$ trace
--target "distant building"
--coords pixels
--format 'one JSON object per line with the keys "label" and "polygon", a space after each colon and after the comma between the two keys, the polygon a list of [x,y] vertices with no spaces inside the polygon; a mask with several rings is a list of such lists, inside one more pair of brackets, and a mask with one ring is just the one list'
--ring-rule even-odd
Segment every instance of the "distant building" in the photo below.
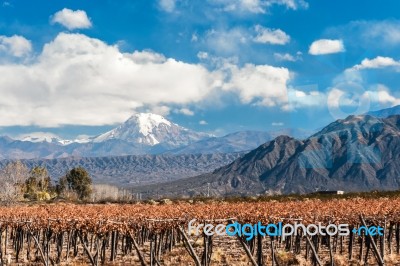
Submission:
{"label": "distant building", "polygon": [[343,195],[344,193],[344,191],[339,190],[336,190],[332,191],[319,191],[314,193],[319,194],[323,194],[338,195]]}

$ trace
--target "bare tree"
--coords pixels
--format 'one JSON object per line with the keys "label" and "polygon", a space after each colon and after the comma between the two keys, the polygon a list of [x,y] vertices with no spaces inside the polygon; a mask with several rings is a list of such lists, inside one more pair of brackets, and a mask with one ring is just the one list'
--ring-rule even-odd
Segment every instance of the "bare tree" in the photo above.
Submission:
{"label": "bare tree", "polygon": [[29,171],[27,167],[23,163],[19,161],[15,161],[8,164],[2,169],[0,171],[0,200],[10,202],[17,201],[23,198],[24,186],[25,182],[29,176]]}
{"label": "bare tree", "polygon": [[119,188],[116,186],[111,185],[107,184],[93,184],[92,187],[93,192],[92,195],[92,201],[97,202],[95,201],[107,200],[111,201],[120,200],[131,200],[131,193],[124,189]]}

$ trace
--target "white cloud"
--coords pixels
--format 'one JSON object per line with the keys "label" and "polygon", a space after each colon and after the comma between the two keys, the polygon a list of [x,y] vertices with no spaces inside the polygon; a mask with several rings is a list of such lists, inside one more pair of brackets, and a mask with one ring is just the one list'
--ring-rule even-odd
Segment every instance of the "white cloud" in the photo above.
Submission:
{"label": "white cloud", "polygon": [[253,40],[253,41],[258,43],[283,45],[289,42],[290,40],[290,36],[288,35],[283,31],[279,29],[272,29],[263,27],[260,25],[256,25],[255,28],[257,35]]}
{"label": "white cloud", "polygon": [[200,59],[207,59],[209,56],[207,52],[201,51],[197,53],[197,57]]}
{"label": "white cloud", "polygon": [[[346,116],[352,114],[362,114],[368,112],[371,104],[378,104],[384,106],[394,106],[400,104],[400,98],[393,96],[388,88],[382,84],[377,84],[372,86],[360,94],[358,93],[355,94],[347,92],[345,90],[338,88],[332,88],[329,92],[327,98],[327,104],[330,110],[334,115],[334,117],[338,118]],[[350,113],[346,113],[341,110],[340,107],[357,107],[357,111]]]}
{"label": "white cloud", "polygon": [[280,61],[288,61],[293,62],[297,61],[302,60],[301,52],[297,52],[295,56],[292,55],[288,53],[274,53],[274,56],[275,60]]}
{"label": "white cloud", "polygon": [[367,43],[373,42],[374,46],[378,45],[378,46],[383,44],[387,46],[388,45],[398,45],[400,42],[400,20],[384,20],[382,21],[356,21],[349,24],[348,27],[353,31],[358,32],[363,40],[369,42]]}
{"label": "white cloud", "polygon": [[351,68],[357,70],[368,69],[373,69],[389,67],[396,67],[400,66],[400,62],[399,61],[395,61],[393,58],[387,57],[377,56],[376,58],[372,59],[367,59],[362,60],[361,64],[356,65]]}
{"label": "white cloud", "polygon": [[[392,65],[391,60],[363,60],[364,64],[357,65],[351,68],[347,69],[333,80],[333,86],[327,93],[327,100],[326,100],[329,111],[334,118],[340,119],[352,114],[363,114],[369,111],[371,106],[379,107],[383,108],[400,104],[400,99],[391,93],[389,88],[382,84],[370,84],[364,79],[365,77],[360,70],[364,68],[373,68]],[[342,110],[341,107],[352,107],[353,111]]]}
{"label": "white cloud", "polygon": [[282,122],[272,122],[271,125],[274,126],[284,126],[284,123]]}
{"label": "white cloud", "polygon": [[159,64],[165,62],[166,60],[165,56],[161,54],[148,50],[143,50],[145,51],[134,51],[133,53],[129,54],[123,54],[133,60],[135,62],[141,64]]}
{"label": "white cloud", "polygon": [[279,5],[284,6],[289,9],[296,10],[301,8],[308,9],[308,3],[303,0],[208,0],[213,4],[222,8],[223,11],[230,12],[235,12],[240,13],[244,12],[257,14],[261,14],[266,13],[271,6],[275,5]]}
{"label": "white cloud", "polygon": [[296,58],[293,56],[287,53],[284,54],[280,53],[274,53],[274,58],[278,61],[290,61],[292,62],[296,61]]}
{"label": "white cloud", "polygon": [[54,23],[58,23],[70,30],[77,29],[85,29],[89,28],[93,25],[92,24],[85,11],[81,10],[78,10],[74,11],[70,9],[64,8],[64,9],[55,13],[52,17],[51,22]]}
{"label": "white cloud", "polygon": [[324,106],[326,102],[326,95],[323,93],[318,91],[314,91],[314,90],[306,92],[296,88],[290,88],[288,91],[288,101],[287,105],[284,106],[284,110],[290,111],[296,109],[300,108],[313,107],[317,107]]}
{"label": "white cloud", "polygon": [[345,50],[342,40],[321,39],[320,40],[314,41],[311,45],[309,49],[309,54],[316,55],[330,54],[335,53],[344,52]]}
{"label": "white cloud", "polygon": [[191,38],[191,42],[197,42],[199,38],[197,34],[195,33],[193,33]]}
{"label": "white cloud", "polygon": [[374,86],[373,85],[373,90],[368,90],[364,95],[364,97],[368,97],[373,100],[384,106],[392,106],[399,105],[400,103],[400,98],[398,98],[392,95],[389,88],[382,84],[378,84]]}
{"label": "white cloud", "polygon": [[207,125],[208,123],[204,120],[202,120],[198,122],[200,123],[198,124],[203,125]]}
{"label": "white cloud", "polygon": [[163,105],[159,106],[158,104],[157,106],[153,106],[149,109],[145,111],[148,112],[156,114],[163,116],[166,116],[170,114],[171,108],[167,106]]}
{"label": "white cloud", "polygon": [[216,30],[214,29],[207,31],[205,38],[205,43],[208,49],[222,55],[233,54],[237,54],[241,49],[248,41],[250,37],[246,29],[238,28],[234,28],[229,30]]}
{"label": "white cloud", "polygon": [[309,5],[306,1],[302,0],[271,0],[267,2],[271,3],[269,5],[277,4],[278,5],[282,5],[286,6],[289,9],[297,10],[298,9],[306,9],[310,6]]}
{"label": "white cloud", "polygon": [[243,67],[239,68],[235,65],[230,65],[226,66],[231,79],[224,84],[223,89],[237,92],[239,95],[243,103],[250,103],[254,101],[258,104],[269,106],[274,106],[287,101],[287,83],[290,78],[290,73],[288,69],[281,67],[275,67],[267,65],[260,65],[247,64]]}
{"label": "white cloud", "polygon": [[131,115],[135,108],[143,106],[157,106],[163,103],[177,105],[185,104],[202,100],[215,88],[221,84],[220,74],[209,71],[200,65],[186,63],[170,58],[165,58],[161,55],[147,51],[130,53],[121,53],[116,46],[111,46],[97,39],[91,38],[81,34],[60,33],[53,41],[45,45],[42,52],[34,62],[29,64],[6,64],[0,65],[1,88],[0,109],[2,113],[0,120],[1,126],[16,125],[57,126],[70,124],[79,125],[97,125],[112,124],[121,122]]}
{"label": "white cloud", "polygon": [[183,114],[187,116],[193,116],[194,114],[195,113],[191,110],[187,108],[182,108],[178,110],[178,113]]}
{"label": "white cloud", "polygon": [[100,40],[82,34],[60,33],[54,40],[44,45],[43,50],[28,62],[0,63],[0,110],[2,114],[0,118],[0,126],[21,125],[19,126],[33,125],[45,127],[55,127],[65,125],[109,125],[122,122],[134,112],[145,109],[162,114],[169,114],[171,106],[190,116],[192,111],[183,107],[211,98],[213,94],[236,93],[243,103],[258,104],[268,106],[281,106],[287,103],[287,83],[290,79],[290,72],[287,68],[264,65],[247,64],[241,68],[232,61],[222,60],[212,72],[202,65],[182,62],[148,50],[129,53],[122,53],[116,45],[109,45]]}
{"label": "white cloud", "polygon": [[400,20],[390,19],[384,20],[372,20],[368,21],[364,20],[352,21],[344,25],[328,28],[324,33],[325,35],[339,38],[343,38],[347,48],[353,50],[362,49],[367,51],[371,54],[377,54],[381,53],[390,54],[389,52],[397,53],[400,42]]}
{"label": "white cloud", "polygon": [[176,0],[159,0],[159,4],[160,8],[166,12],[170,12],[169,13],[174,11],[175,9],[176,4]]}
{"label": "white cloud", "polygon": [[[357,106],[358,102],[356,98],[352,97],[350,97],[350,95],[344,91],[338,88],[335,88],[331,89],[328,95],[327,103],[328,107],[333,108],[340,108],[340,106]],[[356,97],[359,99],[362,97]]]}
{"label": "white cloud", "polygon": [[23,57],[29,54],[32,50],[32,46],[31,42],[22,36],[14,35],[10,37],[4,36],[0,36],[0,51],[1,51],[5,52],[15,57]]}

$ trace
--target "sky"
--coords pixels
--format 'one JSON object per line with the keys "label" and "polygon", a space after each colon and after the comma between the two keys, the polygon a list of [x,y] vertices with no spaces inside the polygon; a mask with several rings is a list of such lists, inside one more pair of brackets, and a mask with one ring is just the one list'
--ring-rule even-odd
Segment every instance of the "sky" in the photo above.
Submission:
{"label": "sky", "polygon": [[387,0],[383,4],[373,0],[359,1],[256,0],[211,0],[195,1],[183,0],[55,1],[33,0],[27,1],[7,0],[0,3],[0,133],[15,136],[31,132],[50,132],[66,138],[74,138],[79,135],[96,135],[114,127],[138,112],[153,112],[164,116],[174,122],[191,129],[221,135],[240,130],[278,130],[286,128],[318,129],[337,119],[353,114],[359,114],[400,104],[400,34],[399,1]]}

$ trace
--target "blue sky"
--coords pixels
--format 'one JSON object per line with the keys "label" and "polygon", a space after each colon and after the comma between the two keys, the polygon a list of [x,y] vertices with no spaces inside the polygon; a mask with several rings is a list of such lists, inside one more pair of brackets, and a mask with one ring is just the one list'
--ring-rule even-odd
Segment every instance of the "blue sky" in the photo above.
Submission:
{"label": "blue sky", "polygon": [[79,134],[96,135],[124,121],[133,113],[147,111],[158,113],[186,127],[219,135],[240,130],[277,130],[285,128],[317,129],[338,118],[400,104],[399,72],[400,68],[400,19],[398,13],[400,6],[398,1],[385,1],[384,6],[375,1],[354,2],[342,1],[271,0],[216,0],[194,1],[183,0],[137,1],[9,1],[0,4],[0,102],[0,124],[3,134],[16,135],[33,131],[53,132],[62,136],[72,138]]}

